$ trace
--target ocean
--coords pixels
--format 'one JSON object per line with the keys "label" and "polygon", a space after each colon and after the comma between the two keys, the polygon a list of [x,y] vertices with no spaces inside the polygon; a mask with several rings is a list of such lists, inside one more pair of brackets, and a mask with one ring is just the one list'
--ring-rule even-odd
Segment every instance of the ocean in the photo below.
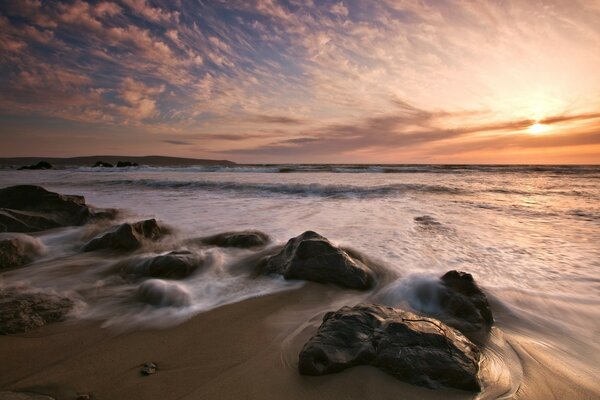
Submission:
{"label": "ocean", "polygon": [[[600,174],[600,166],[452,166],[428,165],[247,165],[238,167],[136,168],[76,168],[42,171],[0,170],[0,187],[21,184],[36,184],[60,193],[84,195],[89,205],[123,209],[122,220],[132,221],[154,217],[174,230],[167,247],[146,250],[156,252],[186,248],[188,240],[227,231],[254,229],[267,233],[277,245],[310,229],[336,243],[371,258],[388,271],[391,278],[370,294],[345,292],[335,304],[323,305],[325,309],[372,299],[391,305],[410,304],[418,287],[431,283],[447,271],[455,269],[471,273],[490,298],[497,313],[497,327],[511,338],[525,337],[542,345],[579,375],[592,377],[600,374]],[[158,328],[178,324],[196,314],[230,303],[283,290],[291,290],[304,284],[275,277],[254,278],[234,273],[230,267],[251,254],[249,250],[209,248],[202,250],[211,264],[209,271],[176,283],[194,299],[191,305],[179,308],[154,308],[129,301],[136,284],[120,282],[106,273],[115,261],[78,252],[85,240],[107,228],[103,225],[58,229],[40,235],[46,254],[31,266],[0,276],[1,286],[20,285],[67,294],[79,302],[74,318],[97,319],[114,329]],[[518,390],[518,368],[510,362],[511,386],[494,392],[497,398]],[[509,359],[506,348],[497,352],[500,361]],[[498,333],[494,342],[500,350],[503,343]]]}

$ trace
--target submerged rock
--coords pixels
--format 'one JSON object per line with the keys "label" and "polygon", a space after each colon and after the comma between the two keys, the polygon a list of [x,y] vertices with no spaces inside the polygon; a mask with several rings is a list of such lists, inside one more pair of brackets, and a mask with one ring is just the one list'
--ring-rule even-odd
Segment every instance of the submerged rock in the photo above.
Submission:
{"label": "submerged rock", "polygon": [[403,310],[371,304],[361,304],[353,307],[344,307],[335,312],[330,312],[325,315],[317,333],[304,346],[299,355],[299,372],[305,375],[320,375],[337,372],[358,365],[371,365],[381,369],[399,379],[413,384],[433,388],[448,387],[478,392],[481,388],[478,378],[480,352],[477,347],[458,331],[434,319],[420,316]]}
{"label": "submerged rock", "polygon": [[335,246],[324,237],[312,231],[307,231],[297,237],[290,239],[281,252],[266,259],[264,272],[270,274],[281,274],[286,279],[300,279],[326,283],[332,283],[345,287],[355,289],[367,289],[373,287],[374,279],[372,272],[361,262],[353,258],[343,250]]}
{"label": "submerged rock", "polygon": [[147,257],[123,261],[116,266],[122,275],[135,278],[144,277],[148,277],[168,279],[182,279],[191,275],[204,265],[205,259],[201,256],[195,254],[188,251],[174,251],[169,253],[152,257]]}
{"label": "submerged rock", "polygon": [[92,167],[94,168],[98,167],[107,168],[113,168],[114,166],[113,164],[106,162],[101,161],[97,161]]}
{"label": "submerged rock", "polygon": [[73,301],[67,298],[51,294],[21,292],[10,289],[0,291],[0,335],[19,333],[23,333],[50,323],[55,322],[62,321],[74,305]]}
{"label": "submerged rock", "polygon": [[109,231],[94,238],[84,245],[83,251],[93,251],[106,249],[120,251],[130,251],[139,248],[145,240],[156,240],[164,234],[165,230],[159,226],[154,218],[134,223],[125,223],[115,227]]}
{"label": "submerged rock", "polygon": [[20,266],[30,262],[40,253],[43,248],[42,243],[37,239],[28,235],[15,233],[16,234],[0,234],[0,269]]}
{"label": "submerged rock", "polygon": [[139,301],[151,305],[158,307],[179,307],[186,306],[191,304],[191,296],[187,290],[177,283],[164,281],[157,279],[152,279],[144,282],[139,286],[136,294]]}
{"label": "submerged rock", "polygon": [[221,247],[252,248],[264,246],[270,242],[270,239],[268,235],[259,231],[241,231],[239,232],[227,232],[208,237],[203,239],[202,242],[206,244]]}
{"label": "submerged rock", "polygon": [[25,166],[18,168],[18,170],[41,170],[52,169],[53,165],[45,161],[41,161],[36,164]]}
{"label": "submerged rock", "polygon": [[31,185],[19,185],[0,189],[0,232],[34,232],[59,227],[81,225],[93,218],[102,218],[115,216],[114,210],[102,210],[98,211],[87,205],[83,196],[69,195],[63,195],[48,191],[39,186]]}

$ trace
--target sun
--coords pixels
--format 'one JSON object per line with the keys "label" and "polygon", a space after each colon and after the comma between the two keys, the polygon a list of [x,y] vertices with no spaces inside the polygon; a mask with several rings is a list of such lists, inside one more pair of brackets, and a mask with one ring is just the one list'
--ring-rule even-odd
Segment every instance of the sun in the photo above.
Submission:
{"label": "sun", "polygon": [[535,123],[533,124],[527,128],[528,133],[535,135],[537,135],[545,133],[549,130],[549,126],[541,123]]}

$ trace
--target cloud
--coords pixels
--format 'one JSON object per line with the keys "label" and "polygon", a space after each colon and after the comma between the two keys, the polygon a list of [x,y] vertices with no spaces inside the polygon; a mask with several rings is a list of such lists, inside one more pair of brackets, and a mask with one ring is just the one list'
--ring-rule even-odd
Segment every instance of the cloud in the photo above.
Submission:
{"label": "cloud", "polygon": [[185,141],[177,140],[172,140],[166,139],[168,140],[164,140],[161,142],[175,145],[193,145],[193,143]]}

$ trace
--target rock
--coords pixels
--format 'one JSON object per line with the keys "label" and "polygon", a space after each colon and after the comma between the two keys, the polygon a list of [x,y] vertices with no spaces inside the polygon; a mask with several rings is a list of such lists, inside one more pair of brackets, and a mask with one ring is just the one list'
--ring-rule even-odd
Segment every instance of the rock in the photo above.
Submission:
{"label": "rock", "polygon": [[78,394],[76,398],[76,400],[90,400],[91,398],[92,397],[88,394],[84,394],[86,393],[82,394]]}
{"label": "rock", "polygon": [[258,231],[242,231],[238,232],[227,232],[208,237],[203,239],[203,243],[220,247],[254,248],[264,246],[270,242],[269,236],[262,232]]}
{"label": "rock", "polygon": [[360,304],[353,307],[344,307],[335,312],[330,312],[325,315],[317,333],[304,346],[299,355],[299,372],[305,375],[320,375],[337,372],[358,365],[368,365],[375,366],[401,380],[417,385],[432,388],[447,387],[478,392],[481,388],[478,378],[480,352],[477,347],[458,331],[434,319],[419,316],[403,310],[371,304]]}
{"label": "rock", "polygon": [[41,161],[36,164],[31,165],[27,166],[23,166],[17,169],[20,170],[42,170],[51,169],[53,168],[52,164],[49,163],[45,161]]}
{"label": "rock", "polygon": [[164,281],[157,279],[152,279],[144,282],[139,286],[136,294],[139,301],[151,305],[158,307],[179,307],[186,306],[191,304],[191,296],[185,288],[177,283]]}
{"label": "rock", "polygon": [[140,373],[141,371],[141,374],[146,376],[151,375],[156,373],[158,368],[156,364],[151,362],[146,362],[142,367]]}
{"label": "rock", "polygon": [[367,289],[373,287],[374,279],[372,272],[361,262],[353,258],[344,251],[331,244],[326,238],[312,231],[307,231],[297,237],[290,239],[281,252],[266,259],[264,272],[270,274],[281,274],[286,279],[300,279],[326,283],[332,283],[345,287],[355,289]]}
{"label": "rock", "polygon": [[40,394],[34,393],[16,392],[2,391],[0,394],[0,400],[55,400],[52,397]]}
{"label": "rock", "polygon": [[98,167],[107,168],[113,168],[114,166],[113,164],[101,161],[97,161],[92,167],[94,168]]}
{"label": "rock", "polygon": [[475,282],[471,274],[464,272],[453,270],[448,272],[441,277],[441,281],[443,285],[443,290],[438,295],[438,300],[440,309],[439,318],[449,325],[459,330],[464,334],[469,337],[473,336],[472,340],[480,334],[489,332],[494,321],[492,312],[486,296]]}
{"label": "rock", "polygon": [[19,333],[23,333],[50,323],[64,320],[69,311],[71,310],[74,304],[72,300],[52,294],[19,292],[13,289],[5,289],[0,292],[0,335]]}
{"label": "rock", "polygon": [[20,266],[30,262],[43,250],[43,244],[37,239],[25,234],[0,234],[0,269]]}
{"label": "rock", "polygon": [[48,191],[39,186],[29,185],[20,185],[0,189],[0,232],[34,232],[59,227],[81,225],[94,218],[108,217],[115,214],[113,210],[102,210],[98,211],[87,205],[83,196],[69,195],[63,195]]}
{"label": "rock", "polygon": [[126,260],[118,264],[117,267],[120,273],[127,277],[137,278],[142,277],[149,277],[167,279],[182,279],[191,275],[204,265],[204,258],[187,251],[174,251],[167,254],[151,257],[146,257],[130,260]]}
{"label": "rock", "polygon": [[145,240],[155,240],[159,238],[165,233],[164,229],[159,226],[154,218],[134,223],[125,223],[115,227],[109,231],[94,238],[84,245],[83,251],[93,251],[106,249],[120,251],[130,251],[139,248]]}
{"label": "rock", "polygon": [[123,167],[138,167],[138,164],[134,162],[124,161],[118,161],[116,167],[122,168]]}

